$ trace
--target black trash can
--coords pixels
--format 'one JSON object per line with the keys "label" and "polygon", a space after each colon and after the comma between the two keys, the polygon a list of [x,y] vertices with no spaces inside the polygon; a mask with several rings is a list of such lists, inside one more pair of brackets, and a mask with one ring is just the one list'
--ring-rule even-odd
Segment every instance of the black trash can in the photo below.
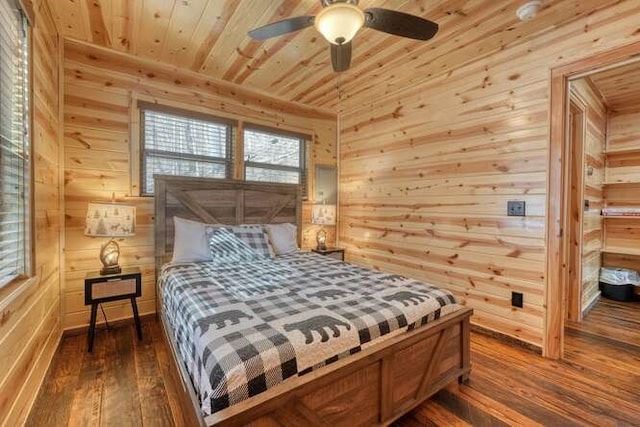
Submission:
{"label": "black trash can", "polygon": [[600,288],[603,297],[617,301],[625,302],[634,301],[635,287],[633,284],[620,284],[614,285],[602,282],[600,282]]}
{"label": "black trash can", "polygon": [[604,267],[600,269],[600,278],[599,285],[603,297],[618,301],[626,302],[633,301],[635,297],[635,285],[639,283],[640,275],[636,271],[627,269],[619,268]]}

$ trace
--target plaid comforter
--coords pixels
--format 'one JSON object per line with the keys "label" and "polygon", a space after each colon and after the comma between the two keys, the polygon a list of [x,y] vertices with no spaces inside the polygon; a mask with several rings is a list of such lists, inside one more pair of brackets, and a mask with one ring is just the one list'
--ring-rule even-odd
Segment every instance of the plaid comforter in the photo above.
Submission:
{"label": "plaid comforter", "polygon": [[313,253],[297,252],[277,259],[224,265],[212,263],[169,264],[164,267],[159,280],[162,291],[163,315],[171,326],[178,349],[196,390],[205,416],[262,392],[292,377],[302,375],[360,351],[372,344],[428,323],[460,308],[452,294],[425,283],[352,265]]}

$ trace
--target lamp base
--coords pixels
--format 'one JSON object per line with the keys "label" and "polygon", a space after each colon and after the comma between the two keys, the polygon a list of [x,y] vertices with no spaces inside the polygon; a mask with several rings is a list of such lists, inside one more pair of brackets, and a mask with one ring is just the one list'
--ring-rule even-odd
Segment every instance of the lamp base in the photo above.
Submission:
{"label": "lamp base", "polygon": [[120,274],[122,270],[120,266],[118,265],[114,265],[116,266],[106,266],[101,269],[100,272],[101,275],[105,275]]}
{"label": "lamp base", "polygon": [[316,237],[317,245],[317,250],[319,250],[323,251],[327,249],[326,244],[327,236],[327,232],[323,229],[325,228],[321,228],[318,232]]}
{"label": "lamp base", "polygon": [[100,272],[101,275],[117,274],[121,273],[121,269],[118,263],[119,255],[119,246],[113,238],[106,243],[107,244],[102,245],[100,253],[100,259],[103,265],[103,267]]}

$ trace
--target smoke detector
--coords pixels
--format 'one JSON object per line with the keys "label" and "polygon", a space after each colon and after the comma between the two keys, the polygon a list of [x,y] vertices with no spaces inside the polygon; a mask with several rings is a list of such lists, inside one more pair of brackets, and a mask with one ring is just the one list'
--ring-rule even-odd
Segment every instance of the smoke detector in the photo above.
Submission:
{"label": "smoke detector", "polygon": [[535,18],[542,7],[542,0],[531,0],[526,3],[518,8],[516,12],[517,17],[522,21],[529,21]]}

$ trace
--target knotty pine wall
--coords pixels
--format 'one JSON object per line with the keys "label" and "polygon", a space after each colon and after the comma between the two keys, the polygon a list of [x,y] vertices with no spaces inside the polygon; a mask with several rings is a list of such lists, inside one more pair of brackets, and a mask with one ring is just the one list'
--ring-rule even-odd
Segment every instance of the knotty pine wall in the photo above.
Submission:
{"label": "knotty pine wall", "polygon": [[[621,112],[611,111],[609,118],[607,149],[608,153],[606,167],[606,181],[610,183],[622,182],[627,184],[606,186],[605,196],[608,206],[631,207],[640,207],[640,101],[635,112],[631,107]],[[640,269],[640,219],[632,218],[609,219],[606,224],[605,241],[606,246],[617,249],[618,253],[604,253],[603,265],[636,269]],[[610,154],[616,151],[620,154]]]}
{"label": "knotty pine wall", "polygon": [[601,213],[603,206],[603,185],[605,173],[605,162],[604,155],[606,140],[608,111],[601,94],[587,77],[571,82],[571,91],[586,108],[585,115],[586,126],[584,130],[584,138],[580,171],[582,175],[582,200],[589,200],[589,208],[576,213],[582,215],[582,238],[580,247],[582,260],[581,271],[582,290],[581,305],[583,311],[588,308],[599,294],[599,271],[601,263],[601,250],[603,246],[603,224]]}
{"label": "knotty pine wall", "polygon": [[[627,111],[620,113],[613,110],[609,116],[609,132],[607,146],[607,151],[615,151],[628,150],[627,152],[608,156],[606,175],[606,181],[611,183],[618,182],[625,182],[629,183],[640,182],[640,100],[638,100],[638,107],[637,111]],[[631,150],[638,150],[638,152],[631,152]]]}
{"label": "knotty pine wall", "polygon": [[[135,107],[138,99],[237,119],[273,127],[279,127],[313,135],[310,157],[311,194],[313,194],[313,172],[315,164],[336,165],[336,118],[334,114],[283,101],[230,84],[218,82],[192,72],[77,42],[66,40],[64,47],[64,146],[66,237],[65,260],[65,280],[63,286],[63,326],[68,329],[88,324],[89,312],[83,301],[83,280],[87,272],[99,269],[98,252],[103,239],[83,236],[84,218],[88,201],[109,200],[114,192],[116,200],[131,202],[137,205],[137,232],[135,237],[118,240],[121,247],[121,266],[141,266],[143,272],[143,290],[138,305],[142,314],[155,312],[153,217],[153,198],[138,196],[137,163],[131,153],[139,142],[139,113]],[[303,212],[303,247],[315,246],[315,227],[310,225],[310,203],[306,203]],[[110,320],[131,316],[130,304],[115,302],[104,307]]]}
{"label": "knotty pine wall", "polygon": [[0,425],[15,426],[23,423],[33,402],[61,336],[59,292],[60,288],[60,197],[59,174],[60,170],[59,151],[59,43],[54,21],[45,0],[35,0],[32,6],[35,18],[32,39],[33,122],[32,133],[33,155],[32,159],[35,206],[34,211],[33,243],[35,256],[33,278],[22,284],[10,284],[0,290]]}
{"label": "knotty pine wall", "polygon": [[[396,72],[414,75],[410,85],[373,87],[369,90],[380,95],[356,94],[357,102],[350,103],[342,114],[340,181],[341,198],[339,239],[349,261],[393,271],[425,280],[453,291],[475,309],[472,323],[542,347],[545,316],[546,264],[545,237],[549,156],[550,68],[640,40],[639,2],[622,0],[613,6],[596,8],[588,17],[562,25],[543,28],[537,32],[508,43],[467,52],[463,49],[454,49],[430,59],[427,51],[416,63],[424,64],[421,68],[399,67]],[[508,200],[526,200],[527,217],[523,218],[505,216]],[[512,290],[524,293],[524,309],[511,308],[510,298]],[[534,24],[520,23],[514,17],[513,27]]]}

